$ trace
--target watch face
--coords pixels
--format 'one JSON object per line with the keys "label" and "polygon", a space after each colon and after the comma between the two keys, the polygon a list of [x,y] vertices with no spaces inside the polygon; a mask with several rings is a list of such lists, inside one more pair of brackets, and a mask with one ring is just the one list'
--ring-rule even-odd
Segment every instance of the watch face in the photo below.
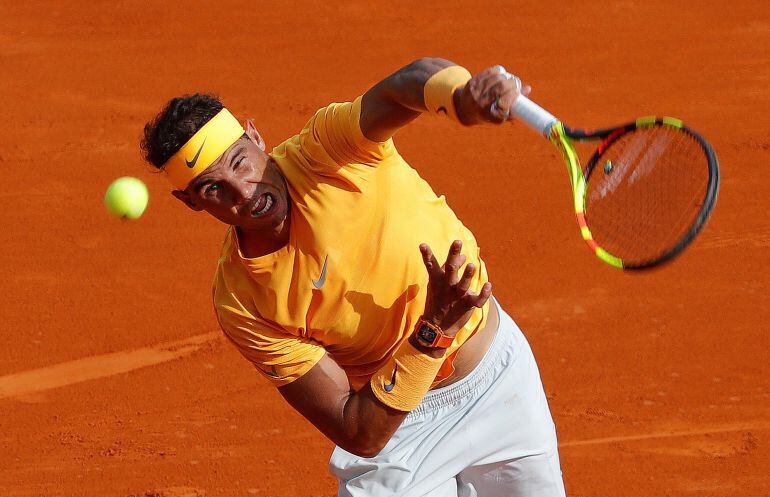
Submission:
{"label": "watch face", "polygon": [[437,332],[428,326],[423,324],[419,331],[419,335],[421,340],[427,343],[433,343],[437,336]]}

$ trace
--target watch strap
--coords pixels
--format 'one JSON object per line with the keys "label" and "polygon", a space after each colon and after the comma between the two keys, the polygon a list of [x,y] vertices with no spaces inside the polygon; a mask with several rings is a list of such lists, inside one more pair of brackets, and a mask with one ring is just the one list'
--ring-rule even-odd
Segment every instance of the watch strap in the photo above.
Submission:
{"label": "watch strap", "polygon": [[[451,346],[454,341],[454,337],[445,334],[439,326],[421,317],[418,321],[415,327],[415,332],[418,343],[424,347],[435,348],[447,348]],[[427,341],[420,332],[426,326],[434,332],[434,336],[432,341]]]}

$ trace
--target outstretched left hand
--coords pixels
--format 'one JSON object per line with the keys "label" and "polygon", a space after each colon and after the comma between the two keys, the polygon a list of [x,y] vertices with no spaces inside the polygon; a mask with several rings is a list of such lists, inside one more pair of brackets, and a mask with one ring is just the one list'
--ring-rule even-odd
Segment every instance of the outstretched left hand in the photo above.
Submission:
{"label": "outstretched left hand", "polygon": [[496,65],[478,73],[463,87],[458,89],[454,96],[456,110],[461,123],[468,126],[485,123],[500,124],[512,119],[510,109],[513,103],[519,95],[528,95],[531,90],[530,86],[522,86],[519,79],[506,71],[504,67]]}

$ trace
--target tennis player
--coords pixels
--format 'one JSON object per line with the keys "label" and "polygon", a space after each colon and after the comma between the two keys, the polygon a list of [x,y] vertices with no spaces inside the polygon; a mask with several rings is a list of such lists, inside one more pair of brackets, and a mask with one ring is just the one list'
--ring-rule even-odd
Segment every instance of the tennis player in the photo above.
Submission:
{"label": "tennis player", "polygon": [[[496,65],[473,76],[464,68],[444,59],[422,58],[402,68],[350,102],[333,103],[317,111],[300,132],[267,153],[263,139],[249,120],[244,128],[214,95],[196,94],[173,98],[145,128],[142,149],[148,162],[165,172],[173,187],[173,195],[195,211],[205,211],[228,226],[213,285],[214,309],[225,335],[294,408],[337,445],[329,466],[339,482],[339,496],[564,496],[555,431],[535,361],[524,335],[491,295],[491,285],[475,238],[448,206],[398,153],[392,138],[397,131],[424,113],[438,114],[466,126],[507,121],[510,107],[522,90],[520,80]],[[473,164],[467,164],[467,177],[473,177]]]}

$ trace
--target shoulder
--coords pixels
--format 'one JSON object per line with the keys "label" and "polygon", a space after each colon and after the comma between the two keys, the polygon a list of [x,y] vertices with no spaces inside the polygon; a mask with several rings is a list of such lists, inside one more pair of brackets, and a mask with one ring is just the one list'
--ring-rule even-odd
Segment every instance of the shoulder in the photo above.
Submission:
{"label": "shoulder", "polygon": [[357,164],[375,165],[396,152],[392,139],[382,142],[377,142],[367,139],[361,130],[360,121],[362,96],[350,102],[335,102],[319,109],[306,123],[300,132],[295,136],[275,148],[278,153],[290,152],[293,147],[311,162],[336,167]]}

